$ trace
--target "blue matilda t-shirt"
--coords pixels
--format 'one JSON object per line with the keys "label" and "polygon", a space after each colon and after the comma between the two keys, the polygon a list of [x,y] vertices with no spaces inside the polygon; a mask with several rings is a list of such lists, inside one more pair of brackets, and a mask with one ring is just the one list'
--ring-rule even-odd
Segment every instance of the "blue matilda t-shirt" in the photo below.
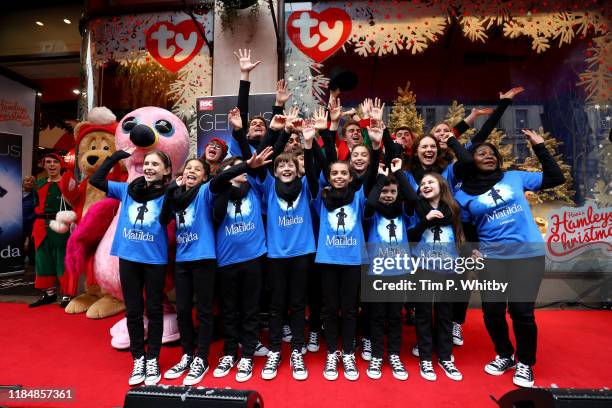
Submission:
{"label": "blue matilda t-shirt", "polygon": [[315,244],[310,207],[311,198],[306,177],[301,177],[302,189],[296,200],[290,203],[284,200],[277,195],[275,186],[276,180],[268,171],[266,178],[262,183],[263,201],[267,208],[266,233],[268,254],[268,258],[286,258],[298,256],[315,252]]}
{"label": "blue matilda t-shirt", "polygon": [[472,223],[476,226],[480,243],[480,252],[490,258],[497,259],[512,259],[539,256],[545,254],[542,236],[535,223],[528,202],[525,197],[524,191],[540,189],[543,176],[541,172],[507,171],[501,180],[488,191],[478,196],[470,195],[461,190],[455,194],[455,198],[462,208],[464,220]]}
{"label": "blue matilda t-shirt", "polygon": [[415,246],[412,251],[412,255],[416,258],[415,265],[422,269],[439,272],[450,273],[454,272],[455,259],[459,256],[456,246],[456,240],[452,225],[445,225],[443,226],[431,226],[426,229],[422,235],[420,240]]}
{"label": "blue matilda t-shirt", "polygon": [[[453,192],[457,191],[460,187],[461,183],[456,181],[454,173],[454,162],[446,166],[440,174],[447,182],[451,188]],[[405,171],[405,174],[412,188],[416,191],[418,191],[420,184],[416,182],[415,178],[411,171]]]}
{"label": "blue matilda t-shirt", "polygon": [[[407,235],[407,227],[410,223],[409,218],[402,214],[394,218],[387,218],[376,212],[373,216],[366,220],[368,235],[367,245],[369,257],[371,261],[378,257],[387,258],[393,258],[397,256],[410,256],[410,250]],[[411,268],[407,269],[385,269],[382,275],[399,275],[411,272]]]}
{"label": "blue matilda t-shirt", "polygon": [[314,262],[321,263],[344,265],[360,265],[367,262],[367,254],[365,250],[365,242],[362,222],[365,199],[362,187],[355,194],[352,202],[329,212],[323,202],[320,191],[313,204],[320,218],[316,257]]}
{"label": "blue matilda t-shirt", "polygon": [[227,213],[223,221],[217,229],[216,239],[217,266],[225,266],[254,259],[266,253],[266,242],[264,226],[262,221],[261,194],[257,182],[249,177],[250,189],[246,196],[240,200],[228,202]]}
{"label": "blue matilda t-shirt", "polygon": [[128,193],[128,183],[109,181],[107,197],[121,200],[121,210],[110,254],[129,261],[153,264],[166,264],[168,260],[168,253],[167,228],[159,222],[159,217],[164,201],[164,194],[156,199],[141,203],[135,202]]}
{"label": "blue matilda t-shirt", "polygon": [[194,198],[188,207],[181,211],[175,211],[176,229],[176,240],[177,244],[176,257],[176,262],[183,262],[215,258],[215,236],[212,218],[212,195],[209,189],[209,183],[202,185]]}

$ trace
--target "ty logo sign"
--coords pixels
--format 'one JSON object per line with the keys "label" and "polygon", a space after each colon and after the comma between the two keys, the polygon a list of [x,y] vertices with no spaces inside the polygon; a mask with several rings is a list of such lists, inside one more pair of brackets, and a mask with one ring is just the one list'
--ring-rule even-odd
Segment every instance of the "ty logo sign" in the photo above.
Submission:
{"label": "ty logo sign", "polygon": [[287,22],[287,32],[289,37],[299,50],[317,62],[321,62],[336,52],[346,41],[351,31],[351,20],[348,14],[344,10],[337,8],[329,8],[319,13],[312,11],[299,11],[291,14]]}
{"label": "ty logo sign", "polygon": [[204,43],[204,40],[198,31],[193,20],[186,20],[176,25],[169,22],[157,22],[148,29],[146,33],[146,47],[150,54],[163,66],[172,72],[176,72],[188,63],[200,50]]}

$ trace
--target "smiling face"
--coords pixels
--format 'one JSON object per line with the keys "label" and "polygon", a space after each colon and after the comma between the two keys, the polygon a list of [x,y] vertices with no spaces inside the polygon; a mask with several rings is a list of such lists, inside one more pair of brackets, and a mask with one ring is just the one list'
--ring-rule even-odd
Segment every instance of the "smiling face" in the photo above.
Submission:
{"label": "smiling face", "polygon": [[379,202],[386,205],[390,205],[396,201],[398,194],[398,185],[394,183],[390,183],[389,185],[385,185],[382,189],[379,198]]}
{"label": "smiling face", "polygon": [[395,132],[396,137],[395,141],[400,144],[405,148],[403,149],[411,149],[415,138],[415,136],[410,130],[406,129],[400,129]]}
{"label": "smiling face", "polygon": [[264,120],[260,118],[255,118],[251,120],[249,126],[247,136],[250,139],[261,139],[264,135],[266,131],[266,126]]}
{"label": "smiling face", "polygon": [[295,152],[301,148],[301,144],[300,137],[297,133],[292,133],[289,138],[286,145],[285,146],[284,151],[287,152],[291,153]]}
{"label": "smiling face", "polygon": [[363,137],[361,133],[361,129],[358,124],[351,123],[347,126],[344,129],[343,135],[348,147],[351,151],[355,145],[363,143]]}
{"label": "smiling face", "polygon": [[43,163],[43,168],[47,174],[48,178],[53,179],[57,179],[60,175],[61,165],[60,161],[52,157],[45,157]]}
{"label": "smiling face", "polygon": [[34,185],[35,179],[36,178],[32,176],[28,176],[23,179],[23,191],[28,192],[32,190]]}
{"label": "smiling face", "polygon": [[215,142],[211,142],[206,145],[205,152],[205,159],[210,163],[216,163],[220,162],[223,158],[222,156],[223,152],[223,148],[219,143]]}
{"label": "smiling face", "polygon": [[427,200],[432,200],[438,198],[440,195],[440,185],[437,179],[430,175],[425,175],[422,179],[419,187],[421,196]]}
{"label": "smiling face", "polygon": [[446,142],[442,141],[442,136],[446,133],[447,133],[451,132],[451,128],[446,124],[445,123],[441,123],[437,125],[436,125],[432,131],[432,134],[438,142],[440,149],[445,150],[446,150],[448,146],[447,146]]}
{"label": "smiling face", "polygon": [[164,179],[164,176],[168,176],[171,172],[171,167],[167,166],[164,162],[161,156],[156,153],[149,153],[144,156],[143,165],[143,172],[146,183],[149,184]]}
{"label": "smiling face", "polygon": [[275,177],[283,183],[288,183],[294,180],[297,176],[298,169],[292,157],[291,159],[287,160],[283,159],[277,161],[275,165],[275,169],[274,173]]}
{"label": "smiling face", "polygon": [[330,168],[329,181],[333,188],[338,189],[342,189],[347,187],[352,180],[352,176],[349,169],[349,165],[344,162],[337,162],[332,164]]}
{"label": "smiling face", "polygon": [[117,149],[124,149],[136,146],[135,152],[129,157],[123,161],[128,172],[128,183],[142,175],[144,158],[145,153],[154,149],[162,151],[170,157],[172,163],[185,163],[189,150],[189,140],[187,128],[179,118],[167,110],[155,107],[143,107],[128,113],[120,122],[115,133],[115,143]]}
{"label": "smiling face", "polygon": [[432,165],[436,162],[438,150],[437,145],[435,139],[430,136],[426,136],[421,139],[417,147],[417,156],[419,161],[422,165],[427,167]]}
{"label": "smiling face", "polygon": [[183,171],[183,180],[187,189],[191,188],[201,183],[206,180],[207,176],[206,172],[202,163],[200,160],[194,159],[187,162]]}
{"label": "smiling face", "polygon": [[493,150],[490,146],[484,145],[480,145],[473,153],[474,163],[477,169],[484,172],[489,172],[493,171],[497,168],[498,164],[498,160]]}
{"label": "smiling face", "polygon": [[370,157],[369,150],[364,146],[356,146],[351,150],[350,163],[352,168],[359,174],[363,174],[367,169],[370,161]]}

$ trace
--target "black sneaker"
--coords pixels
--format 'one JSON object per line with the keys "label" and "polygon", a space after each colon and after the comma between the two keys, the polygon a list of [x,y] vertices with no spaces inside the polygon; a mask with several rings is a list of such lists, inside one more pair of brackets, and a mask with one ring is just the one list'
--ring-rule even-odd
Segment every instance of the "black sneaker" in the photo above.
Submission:
{"label": "black sneaker", "polygon": [[308,337],[307,350],[313,353],[318,352],[320,347],[319,342],[319,336],[318,332],[314,332],[310,331]]}
{"label": "black sneaker", "polygon": [[63,296],[59,305],[59,307],[64,308],[68,305],[73,298],[69,296]]}
{"label": "black sneaker", "polygon": [[143,356],[139,358],[133,360],[133,370],[131,375],[129,379],[129,385],[132,386],[137,385],[141,383],[145,380],[145,357]]}
{"label": "black sneaker", "polygon": [[248,380],[252,377],[253,365],[253,358],[241,358],[237,365],[237,372],[235,377],[236,381],[240,382],[244,382]]}
{"label": "black sneaker", "polygon": [[291,342],[292,338],[292,336],[291,327],[288,325],[284,325],[282,328],[282,341],[287,343]]}
{"label": "black sneaker", "polygon": [[380,379],[382,376],[382,358],[372,357],[370,360],[368,367],[366,371],[367,376],[372,379]]}
{"label": "black sneaker", "polygon": [[336,380],[338,376],[338,372],[337,367],[340,353],[338,351],[333,353],[328,353],[326,359],[326,363],[324,369],[324,378],[331,381]]}
{"label": "black sneaker", "polygon": [[164,377],[166,379],[175,379],[180,377],[188,369],[190,365],[193,360],[192,356],[188,354],[183,354],[182,358],[181,358],[180,362],[165,372]]}
{"label": "black sneaker", "polygon": [[525,364],[518,362],[516,365],[516,369],[513,378],[513,383],[520,387],[531,388],[534,384],[534,379],[532,367]]}
{"label": "black sneaker", "polygon": [[398,379],[403,381],[408,379],[408,373],[405,368],[398,354],[390,354],[389,357],[389,362],[391,366],[394,378]]}
{"label": "black sneaker", "polygon": [[157,358],[146,359],[146,368],[145,385],[155,385],[161,380],[161,376],[158,362]]}
{"label": "black sneaker", "polygon": [[303,355],[299,350],[293,350],[290,359],[290,364],[292,371],[293,378],[297,380],[306,380],[308,377],[308,372],[304,364]]}
{"label": "black sneaker", "polygon": [[485,372],[491,375],[495,375],[496,376],[501,375],[510,369],[515,366],[515,360],[511,357],[507,358],[503,358],[498,355],[496,355],[495,359],[489,363],[484,367]]}
{"label": "black sneaker", "polygon": [[195,357],[191,363],[189,367],[189,371],[187,375],[183,381],[183,385],[189,385],[189,386],[198,384],[203,378],[209,369],[209,365],[205,360],[200,357]]}
{"label": "black sneaker", "polygon": [[49,295],[45,292],[38,300],[28,305],[29,308],[34,308],[45,305],[50,304],[51,304],[57,301],[57,294]]}
{"label": "black sneaker", "polygon": [[281,352],[277,352],[269,351],[266,362],[262,370],[262,378],[266,380],[270,380],[276,377],[281,358],[280,353]]}
{"label": "black sneaker", "polygon": [[343,368],[345,378],[351,381],[356,381],[359,377],[359,373],[357,368],[354,354],[343,354],[342,358]]}
{"label": "black sneaker", "polygon": [[436,381],[437,377],[433,368],[433,366],[432,361],[426,360],[421,360],[419,364],[420,368],[420,373],[423,378],[429,381]]}
{"label": "black sneaker", "polygon": [[234,357],[229,355],[226,355],[221,358],[218,365],[215,369],[213,373],[214,377],[218,378],[226,376],[234,365],[236,361]]}
{"label": "black sneaker", "polygon": [[371,340],[367,338],[363,337],[365,338],[362,338],[362,349],[361,356],[364,361],[369,361],[372,357],[372,349]]}
{"label": "black sneaker", "polygon": [[463,335],[462,334],[462,327],[460,324],[453,322],[452,325],[452,334],[453,344],[457,346],[462,346],[464,343]]}
{"label": "black sneaker", "polygon": [[458,369],[457,369],[452,360],[439,360],[439,364],[443,369],[447,377],[453,380],[458,381],[462,380],[462,375]]}
{"label": "black sneaker", "polygon": [[260,357],[267,356],[269,352],[269,349],[263,345],[260,341],[258,341],[254,352],[254,356]]}

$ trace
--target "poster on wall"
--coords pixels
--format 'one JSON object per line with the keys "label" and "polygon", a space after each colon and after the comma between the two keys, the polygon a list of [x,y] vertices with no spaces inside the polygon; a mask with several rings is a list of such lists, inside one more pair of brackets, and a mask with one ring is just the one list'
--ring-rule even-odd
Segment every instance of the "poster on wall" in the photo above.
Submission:
{"label": "poster on wall", "polygon": [[[201,97],[197,99],[197,153],[200,157],[204,152],[205,147],[209,140],[213,138],[218,138],[224,140],[227,144],[230,152],[237,156],[239,151],[237,144],[233,142],[231,128],[228,122],[228,112],[232,109],[236,107],[237,99],[236,95],[221,96]],[[249,97],[249,109],[250,113],[249,117],[258,116],[263,116],[268,123],[272,117],[272,108],[275,101],[275,94],[271,93],[265,94],[251,94]]]}
{"label": "poster on wall", "polygon": [[0,75],[0,132],[21,136],[20,143],[22,150],[21,158],[22,162],[20,174],[27,175],[31,175],[32,165],[32,159],[36,102],[36,91],[29,87],[20,83]]}
{"label": "poster on wall", "polygon": [[24,271],[23,258],[23,241],[22,194],[22,138],[18,135],[0,132],[0,277],[20,273]]}

